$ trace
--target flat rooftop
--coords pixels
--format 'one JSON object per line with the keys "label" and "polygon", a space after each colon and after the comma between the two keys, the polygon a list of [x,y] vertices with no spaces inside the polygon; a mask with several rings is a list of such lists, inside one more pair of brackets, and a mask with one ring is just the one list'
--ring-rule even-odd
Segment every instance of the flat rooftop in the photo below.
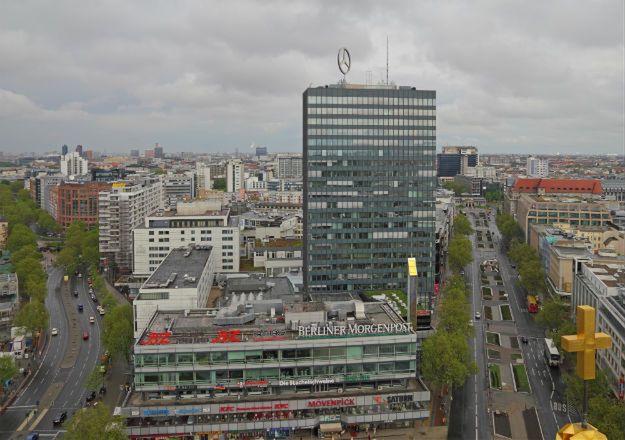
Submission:
{"label": "flat rooftop", "polygon": [[625,285],[625,259],[621,259],[619,262],[611,263],[596,263],[592,265],[589,264],[585,266],[600,280],[608,287],[617,287],[620,285]]}
{"label": "flat rooftop", "polygon": [[173,249],[143,285],[140,290],[150,289],[175,288],[194,288],[198,285],[200,278],[212,251],[212,246],[193,246],[195,247]]}
{"label": "flat rooftop", "polygon": [[[239,295],[233,294],[228,305],[219,309],[207,309],[168,311],[157,311],[143,334],[138,340],[135,349],[143,347],[151,332],[171,332],[169,338],[170,344],[208,343],[225,330],[233,329],[237,330],[237,339],[242,342],[259,342],[265,344],[270,341],[305,339],[299,333],[298,326],[317,326],[322,329],[328,326],[346,327],[355,325],[374,326],[381,325],[383,329],[377,331],[374,335],[389,334],[407,334],[405,328],[400,326],[406,322],[386,303],[377,301],[365,302],[354,300],[318,302],[303,302],[300,295],[293,295],[292,302],[281,299],[267,299],[261,294],[243,294]],[[313,335],[317,337],[326,335]]]}

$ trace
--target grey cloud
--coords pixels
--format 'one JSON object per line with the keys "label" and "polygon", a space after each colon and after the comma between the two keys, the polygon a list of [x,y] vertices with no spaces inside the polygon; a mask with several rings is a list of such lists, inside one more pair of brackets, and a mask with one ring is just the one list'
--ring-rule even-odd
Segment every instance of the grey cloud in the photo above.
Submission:
{"label": "grey cloud", "polygon": [[623,151],[624,60],[623,55],[623,4],[620,0],[572,3],[562,0],[546,2],[456,1],[452,2],[296,1],[184,1],[113,1],[90,3],[62,0],[52,3],[4,2],[0,26],[0,150],[48,150],[64,143],[80,143],[109,151],[121,151],[160,142],[169,150],[226,151],[245,148],[253,141],[268,145],[271,150],[301,150],[301,95],[306,86],[333,83],[340,78],[334,59],[339,46],[349,47],[354,59],[349,81],[363,82],[367,71],[372,71],[374,82],[383,78],[386,35],[391,41],[391,78],[397,83],[438,90],[438,143],[474,143],[486,151]]}

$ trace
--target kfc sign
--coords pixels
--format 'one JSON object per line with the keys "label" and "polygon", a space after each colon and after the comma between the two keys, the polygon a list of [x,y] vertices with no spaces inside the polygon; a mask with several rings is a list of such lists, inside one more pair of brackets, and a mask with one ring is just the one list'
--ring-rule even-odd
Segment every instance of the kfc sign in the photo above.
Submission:
{"label": "kfc sign", "polygon": [[355,398],[340,398],[338,399],[322,399],[312,400],[308,402],[308,408],[336,407],[351,406],[355,405]]}
{"label": "kfc sign", "polygon": [[172,333],[168,331],[166,332],[150,332],[148,336],[147,340],[142,340],[139,345],[166,345],[170,344],[170,339]]}
{"label": "kfc sign", "polygon": [[215,338],[210,341],[212,343],[219,343],[240,342],[241,340],[241,330],[220,330]]}

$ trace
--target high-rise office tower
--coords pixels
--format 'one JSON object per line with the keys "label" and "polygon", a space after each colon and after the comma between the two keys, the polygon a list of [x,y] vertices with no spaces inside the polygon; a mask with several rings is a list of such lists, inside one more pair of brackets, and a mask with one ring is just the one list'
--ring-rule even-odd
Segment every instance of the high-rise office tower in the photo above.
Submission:
{"label": "high-rise office tower", "polygon": [[75,150],[79,155],[81,158],[83,155],[83,146],[81,145],[77,145]]}
{"label": "high-rise office tower", "polygon": [[417,302],[425,307],[433,289],[434,277],[435,170],[434,165],[436,138],[436,92],[391,85],[364,86],[348,84],[310,88],[303,94],[304,186],[304,282],[308,291],[344,291],[405,288],[407,283],[407,258],[416,257],[419,285]]}
{"label": "high-rise office tower", "polygon": [[437,155],[437,177],[453,177],[457,175],[462,175],[468,173],[468,169],[476,167],[479,162],[479,156],[477,148],[473,146],[443,146],[443,153]]}
{"label": "high-rise office tower", "polygon": [[154,149],[154,157],[157,158],[164,158],[164,154],[163,147],[156,143]]}
{"label": "high-rise office tower", "polygon": [[62,148],[62,152],[60,153],[64,156],[65,155],[67,155],[68,151],[68,147],[67,145],[63,145]]}

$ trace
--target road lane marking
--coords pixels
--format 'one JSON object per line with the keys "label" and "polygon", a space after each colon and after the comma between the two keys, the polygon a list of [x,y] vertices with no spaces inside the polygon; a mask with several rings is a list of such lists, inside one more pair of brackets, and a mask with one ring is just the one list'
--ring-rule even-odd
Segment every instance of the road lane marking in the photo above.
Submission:
{"label": "road lane marking", "polygon": [[39,415],[35,421],[31,425],[29,430],[32,431],[40,422],[46,414],[48,412],[48,408],[44,408],[39,414]]}

